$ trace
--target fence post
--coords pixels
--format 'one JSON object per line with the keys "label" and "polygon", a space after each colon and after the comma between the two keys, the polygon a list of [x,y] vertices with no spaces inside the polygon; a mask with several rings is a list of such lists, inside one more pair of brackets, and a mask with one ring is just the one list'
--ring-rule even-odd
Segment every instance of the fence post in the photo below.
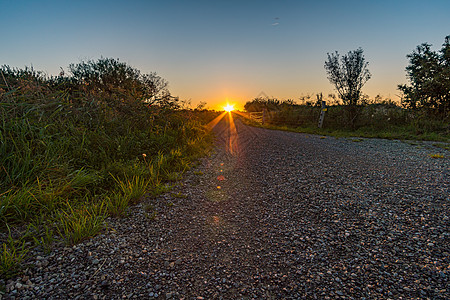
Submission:
{"label": "fence post", "polygon": [[325,114],[326,110],[327,112],[326,101],[322,101],[321,111],[319,121],[318,127],[321,128],[322,128],[323,123]]}

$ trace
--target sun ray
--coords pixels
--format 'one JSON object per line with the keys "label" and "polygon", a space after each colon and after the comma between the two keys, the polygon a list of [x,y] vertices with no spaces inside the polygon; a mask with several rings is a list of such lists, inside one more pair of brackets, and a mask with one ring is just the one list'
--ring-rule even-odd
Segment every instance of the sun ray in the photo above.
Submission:
{"label": "sun ray", "polygon": [[229,121],[229,134],[228,149],[227,149],[230,154],[234,154],[238,149],[238,136],[234,120],[231,112],[228,113]]}
{"label": "sun ray", "polygon": [[225,112],[222,113],[214,119],[207,124],[207,126],[210,130],[215,127],[226,114],[227,112],[223,111]]}
{"label": "sun ray", "polygon": [[227,104],[224,108],[224,109],[226,112],[230,112],[234,110],[234,105]]}

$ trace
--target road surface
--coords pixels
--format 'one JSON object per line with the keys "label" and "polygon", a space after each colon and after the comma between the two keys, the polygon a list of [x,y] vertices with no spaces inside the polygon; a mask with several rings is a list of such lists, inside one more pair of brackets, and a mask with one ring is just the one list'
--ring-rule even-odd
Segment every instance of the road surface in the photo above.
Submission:
{"label": "road surface", "polygon": [[[376,139],[337,138],[262,129],[246,126],[233,114],[233,121],[227,115],[212,129],[217,137],[215,150],[194,169],[190,170],[179,185],[171,192],[156,199],[148,199],[131,210],[127,218],[109,220],[110,230],[73,248],[56,249],[49,255],[36,258],[40,265],[26,274],[32,286],[20,281],[26,287],[12,288],[17,298],[142,299],[364,299],[450,299],[449,176],[449,152],[425,143],[414,145],[405,142]],[[145,208],[150,202],[158,213],[150,217]],[[430,158],[431,153],[444,153],[444,159]]]}

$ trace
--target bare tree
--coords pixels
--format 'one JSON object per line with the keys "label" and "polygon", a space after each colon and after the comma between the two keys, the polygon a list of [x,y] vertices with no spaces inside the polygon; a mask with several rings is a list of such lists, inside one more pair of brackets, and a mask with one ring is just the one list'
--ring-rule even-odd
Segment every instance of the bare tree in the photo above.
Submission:
{"label": "bare tree", "polygon": [[348,52],[348,54],[341,57],[337,51],[331,54],[327,53],[328,58],[324,66],[327,72],[329,81],[334,85],[340,97],[343,101],[345,105],[356,106],[361,96],[361,87],[372,77],[367,67],[368,65],[364,58],[362,49],[358,48],[357,50]]}

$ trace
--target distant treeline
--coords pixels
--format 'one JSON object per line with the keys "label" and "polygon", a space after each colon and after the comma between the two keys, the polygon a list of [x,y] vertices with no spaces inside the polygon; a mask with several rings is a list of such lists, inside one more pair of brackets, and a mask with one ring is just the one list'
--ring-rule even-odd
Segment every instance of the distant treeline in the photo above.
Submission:
{"label": "distant treeline", "polygon": [[[391,131],[396,127],[394,135],[415,138],[446,140],[450,134],[450,36],[447,36],[441,50],[436,52],[431,50],[430,45],[425,43],[417,47],[415,51],[407,56],[410,62],[406,69],[410,85],[399,85],[398,89],[403,93],[400,103],[396,103],[390,99],[386,99],[378,95],[373,99],[361,93],[361,89],[365,82],[370,79],[371,75],[367,68],[368,64],[365,60],[362,49],[352,51],[340,58],[339,53],[328,54],[328,59],[325,64],[329,79],[336,89],[339,95],[329,94],[326,101],[327,108],[323,127],[328,130],[345,130],[374,132]],[[296,128],[311,128],[316,127],[324,98],[322,92],[313,96],[309,95],[301,98],[301,104],[291,99],[281,100],[274,98],[263,98],[259,97],[247,102],[244,107],[249,112],[265,112],[265,124],[280,125],[285,125]]]}

